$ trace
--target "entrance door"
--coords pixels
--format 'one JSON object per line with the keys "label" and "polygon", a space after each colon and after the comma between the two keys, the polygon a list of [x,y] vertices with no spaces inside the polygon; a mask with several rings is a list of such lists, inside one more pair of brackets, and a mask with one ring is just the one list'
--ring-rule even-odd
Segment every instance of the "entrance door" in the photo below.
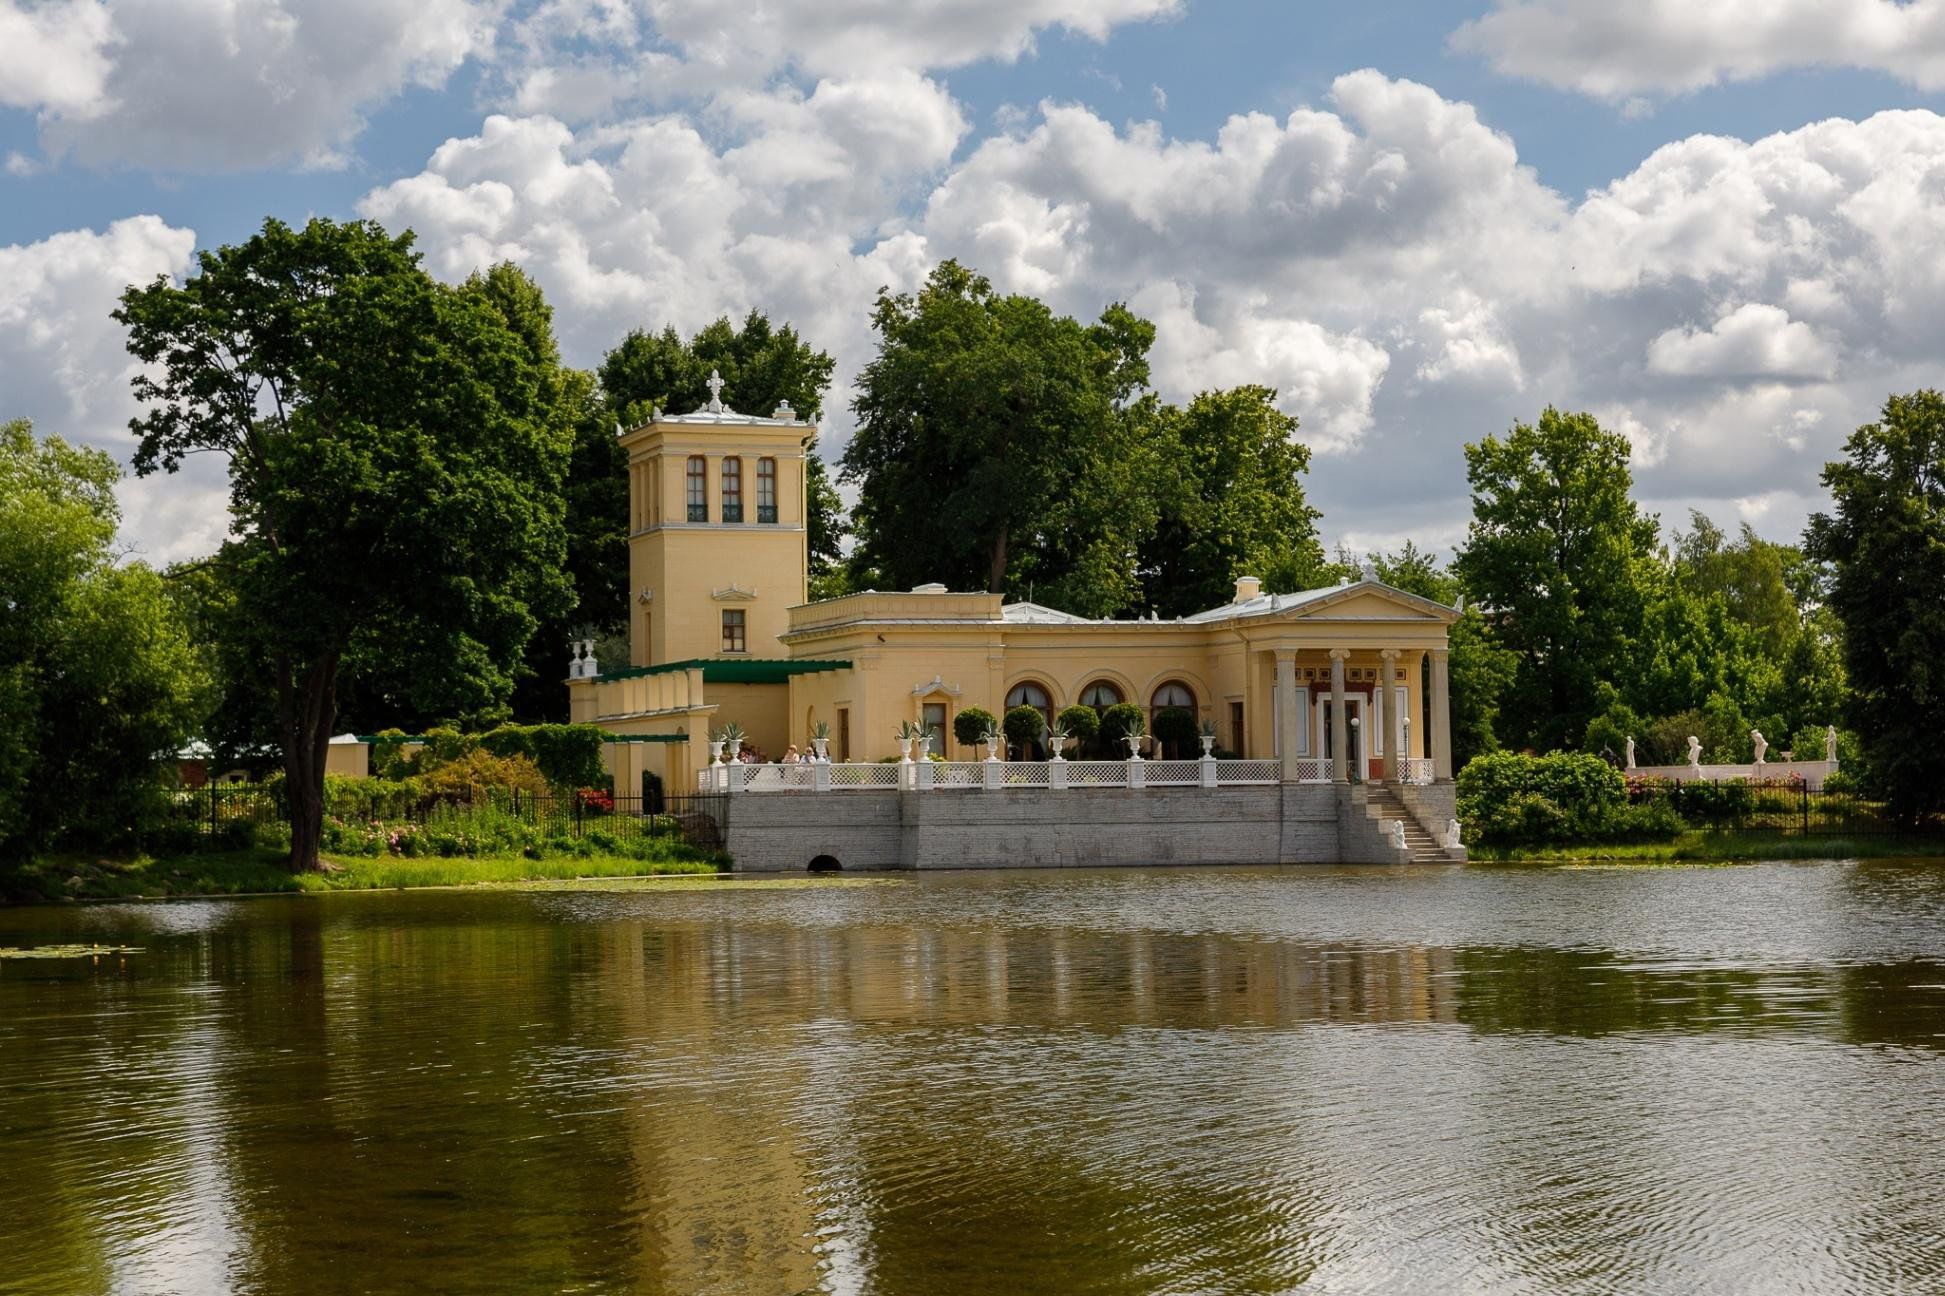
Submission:
{"label": "entrance door", "polygon": [[[1363,782],[1366,774],[1364,754],[1368,747],[1363,730],[1368,721],[1366,714],[1367,700],[1363,694],[1346,693],[1348,748],[1347,775],[1351,782]],[[1327,692],[1319,697],[1314,709],[1315,723],[1313,750],[1321,753],[1326,763],[1326,777],[1332,777],[1330,762],[1334,756],[1331,699]]]}

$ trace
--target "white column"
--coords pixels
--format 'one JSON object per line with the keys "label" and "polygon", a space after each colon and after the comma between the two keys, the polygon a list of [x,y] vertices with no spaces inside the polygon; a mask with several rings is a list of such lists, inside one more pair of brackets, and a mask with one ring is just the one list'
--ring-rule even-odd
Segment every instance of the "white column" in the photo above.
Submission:
{"label": "white column", "polygon": [[1381,781],[1401,781],[1404,769],[1395,732],[1397,725],[1389,723],[1389,719],[1396,710],[1393,678],[1399,653],[1396,649],[1381,650],[1378,688],[1374,692],[1374,705],[1377,711],[1372,724],[1373,732],[1382,738],[1385,759],[1380,772]]}
{"label": "white column", "polygon": [[1345,698],[1346,661],[1349,655],[1346,649],[1332,649],[1329,654],[1331,662],[1332,714],[1331,724],[1332,742],[1332,780],[1337,783],[1348,782],[1348,728]]}
{"label": "white column", "polygon": [[1297,782],[1298,776],[1299,725],[1301,721],[1298,711],[1296,683],[1296,655],[1293,649],[1280,649],[1275,651],[1275,671],[1277,738],[1281,762],[1281,776],[1284,782]]}
{"label": "white column", "polygon": [[1443,782],[1453,778],[1448,676],[1448,653],[1445,648],[1432,650],[1432,695],[1431,700],[1432,740],[1435,780]]}

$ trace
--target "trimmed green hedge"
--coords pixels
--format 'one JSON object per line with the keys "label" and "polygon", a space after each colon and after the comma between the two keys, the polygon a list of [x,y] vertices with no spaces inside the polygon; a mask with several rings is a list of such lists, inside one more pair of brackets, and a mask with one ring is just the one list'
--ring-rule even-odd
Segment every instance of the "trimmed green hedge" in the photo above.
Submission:
{"label": "trimmed green hedge", "polygon": [[1457,781],[1457,809],[1468,840],[1495,846],[1555,844],[1672,838],[1684,829],[1683,821],[1664,800],[1630,806],[1622,774],[1597,757],[1582,753],[1558,753],[1543,757],[1496,751],[1476,757],[1461,772]]}

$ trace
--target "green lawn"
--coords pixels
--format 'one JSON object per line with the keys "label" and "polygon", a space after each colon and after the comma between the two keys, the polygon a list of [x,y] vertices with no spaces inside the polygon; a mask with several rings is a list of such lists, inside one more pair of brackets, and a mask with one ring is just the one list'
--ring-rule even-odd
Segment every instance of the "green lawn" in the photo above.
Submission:
{"label": "green lawn", "polygon": [[1501,848],[1468,845],[1469,858],[1476,862],[1580,863],[1584,862],[1654,864],[1794,859],[1836,859],[1910,857],[1945,858],[1945,840],[1916,838],[1817,836],[1802,837],[1722,832],[1687,832],[1669,842]]}
{"label": "green lawn", "polygon": [[132,856],[54,855],[34,861],[5,883],[5,899],[20,901],[223,895],[252,893],[380,889],[503,884],[528,881],[680,874],[716,874],[724,867],[718,858],[673,845],[667,858],[641,859],[616,855],[560,856],[536,860],[520,856],[474,858],[326,857],[326,872],[292,875],[281,852],[259,849],[159,857],[142,854]]}

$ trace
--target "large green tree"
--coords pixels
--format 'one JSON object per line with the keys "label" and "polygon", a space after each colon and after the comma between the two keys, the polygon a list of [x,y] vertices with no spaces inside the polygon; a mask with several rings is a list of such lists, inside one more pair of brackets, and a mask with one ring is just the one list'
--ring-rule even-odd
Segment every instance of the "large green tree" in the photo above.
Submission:
{"label": "large green tree", "polygon": [[1276,408],[1274,391],[1259,385],[1198,394],[1185,408],[1162,407],[1153,421],[1156,438],[1153,460],[1162,466],[1154,484],[1159,519],[1139,550],[1145,609],[1173,618],[1229,602],[1236,576],[1255,573],[1277,590],[1302,589],[1319,582],[1326,558],[1315,528],[1319,514],[1306,503],[1301,481],[1309,461],[1309,449],[1296,440],[1298,420]]}
{"label": "large green tree", "polygon": [[844,455],[842,478],[858,485],[856,562],[898,588],[929,582],[1035,597],[1079,613],[1102,616],[1139,603],[1138,542],[1154,525],[1152,438],[1144,424],[1158,415],[1146,391],[1153,326],[1115,305],[1090,326],[1060,315],[1032,297],[998,294],[987,280],[951,260],[939,264],[918,294],[881,292],[873,316],[879,351],[861,374],[854,406],[860,424]]}
{"label": "large green tree", "polygon": [[1630,499],[1629,447],[1624,437],[1600,427],[1592,415],[1564,413],[1548,407],[1534,424],[1516,424],[1505,437],[1489,436],[1465,449],[1475,515],[1454,566],[1463,586],[1482,603],[1496,642],[1516,654],[1515,684],[1502,701],[1500,739],[1547,750],[1578,745],[1600,704],[1599,684],[1625,676],[1642,616],[1644,567],[1653,561],[1659,526]]}
{"label": "large green tree", "polygon": [[114,542],[119,516],[113,488],[121,473],[107,454],[34,437],[27,421],[0,424],[0,868],[54,843],[107,845],[142,822],[161,794],[166,764],[194,730],[204,703],[207,681],[183,623],[165,594],[159,575],[140,563],[120,561]]}
{"label": "large green tree", "polygon": [[1945,732],[1945,533],[1945,397],[1932,389],[1888,398],[1878,421],[1859,427],[1845,443],[1845,459],[1826,464],[1821,479],[1832,495],[1832,511],[1812,516],[1804,545],[1809,556],[1832,566],[1828,601],[1845,626],[1844,651],[1851,689],[1849,715],[1862,743],[1866,777],[1886,794],[1895,812],[1910,819],[1945,808],[1945,783],[1937,772],[1938,735]]}
{"label": "large green tree", "polygon": [[561,378],[541,316],[511,298],[508,275],[449,287],[425,273],[408,235],[393,237],[374,223],[314,220],[299,231],[272,219],[248,242],[199,254],[197,272],[180,285],[165,278],[126,290],[116,313],[143,368],[133,386],[146,411],[134,421],[137,472],[173,471],[188,455],[213,452],[229,462],[233,543],[226,552],[240,610],[256,622],[270,666],[292,817],[292,867],[318,867],[324,761],[347,657],[383,654],[396,694],[458,713],[490,713],[505,703],[537,619],[565,604],[563,495],[573,430],[562,421]]}

